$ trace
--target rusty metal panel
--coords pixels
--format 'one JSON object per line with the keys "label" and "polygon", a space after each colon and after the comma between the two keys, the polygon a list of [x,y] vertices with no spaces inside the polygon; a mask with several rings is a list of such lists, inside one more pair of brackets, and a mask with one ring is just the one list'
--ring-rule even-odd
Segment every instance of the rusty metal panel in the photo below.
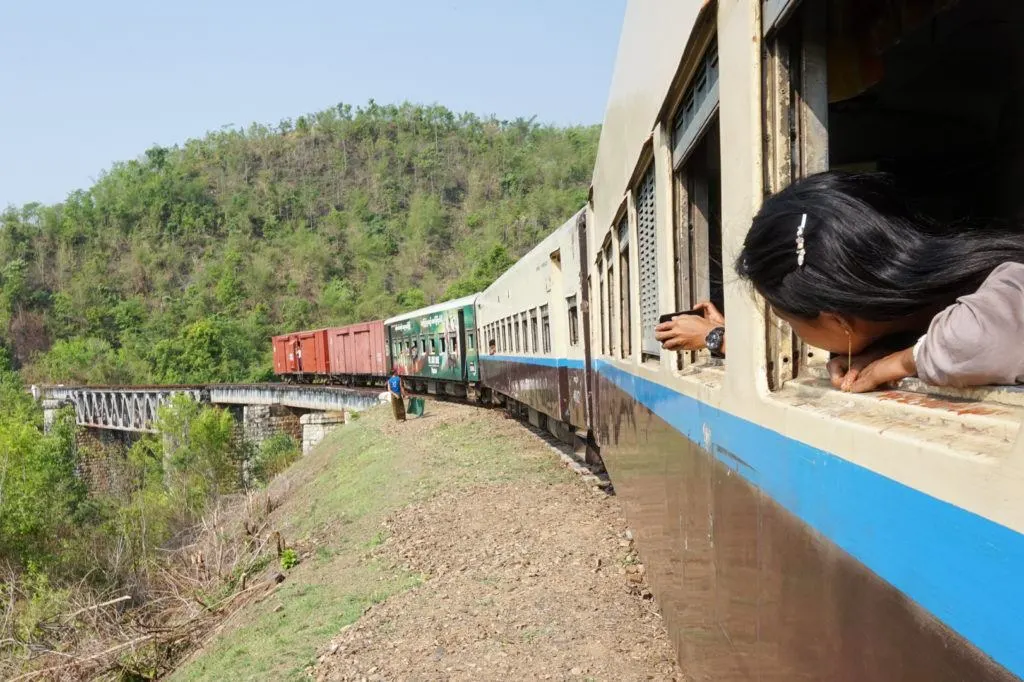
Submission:
{"label": "rusty metal panel", "polygon": [[296,358],[297,372],[302,374],[315,375],[326,375],[330,373],[329,360],[327,349],[327,330],[320,330],[298,332],[293,335],[298,344]]}
{"label": "rusty metal panel", "polygon": [[274,373],[280,375],[288,374],[292,371],[289,359],[289,347],[290,335],[281,335],[272,337],[271,341],[272,345]]}
{"label": "rusty metal panel", "polygon": [[387,375],[387,357],[384,324],[382,320],[368,322],[326,329],[330,372],[336,376],[382,377]]}

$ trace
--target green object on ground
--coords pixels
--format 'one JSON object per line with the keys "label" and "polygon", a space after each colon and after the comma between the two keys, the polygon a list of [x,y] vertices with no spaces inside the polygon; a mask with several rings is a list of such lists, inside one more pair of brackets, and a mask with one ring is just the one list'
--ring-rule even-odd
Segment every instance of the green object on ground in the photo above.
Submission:
{"label": "green object on ground", "polygon": [[423,398],[414,397],[409,400],[407,412],[410,415],[419,416],[423,416],[425,407],[425,402]]}

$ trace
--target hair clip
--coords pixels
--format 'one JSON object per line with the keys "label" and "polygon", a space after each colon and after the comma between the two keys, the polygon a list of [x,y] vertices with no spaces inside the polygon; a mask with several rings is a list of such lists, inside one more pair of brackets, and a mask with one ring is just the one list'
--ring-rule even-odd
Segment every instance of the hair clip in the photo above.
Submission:
{"label": "hair clip", "polygon": [[802,267],[804,264],[806,254],[804,236],[804,232],[807,221],[807,214],[804,212],[796,233],[796,250],[798,267]]}

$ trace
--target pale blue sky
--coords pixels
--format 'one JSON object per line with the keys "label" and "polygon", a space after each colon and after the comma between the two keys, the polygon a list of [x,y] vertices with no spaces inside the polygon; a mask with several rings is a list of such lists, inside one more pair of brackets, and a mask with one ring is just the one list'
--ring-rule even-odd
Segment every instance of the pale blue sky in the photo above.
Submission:
{"label": "pale blue sky", "polygon": [[88,187],[112,162],[136,157],[153,144],[172,145],[228,124],[271,123],[346,102],[358,105],[367,101],[439,103],[452,109],[509,118],[537,115],[539,121],[561,124],[601,122],[626,0],[399,0],[372,2],[301,0],[271,3],[264,0],[92,0],[0,0],[0,205],[61,201],[72,190]]}

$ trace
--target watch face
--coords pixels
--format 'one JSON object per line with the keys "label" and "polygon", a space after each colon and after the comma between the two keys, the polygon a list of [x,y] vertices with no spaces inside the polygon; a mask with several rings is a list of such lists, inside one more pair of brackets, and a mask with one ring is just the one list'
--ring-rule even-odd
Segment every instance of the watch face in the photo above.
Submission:
{"label": "watch face", "polygon": [[719,327],[710,331],[707,336],[705,342],[708,349],[712,352],[716,352],[720,351],[724,338],[724,329]]}

